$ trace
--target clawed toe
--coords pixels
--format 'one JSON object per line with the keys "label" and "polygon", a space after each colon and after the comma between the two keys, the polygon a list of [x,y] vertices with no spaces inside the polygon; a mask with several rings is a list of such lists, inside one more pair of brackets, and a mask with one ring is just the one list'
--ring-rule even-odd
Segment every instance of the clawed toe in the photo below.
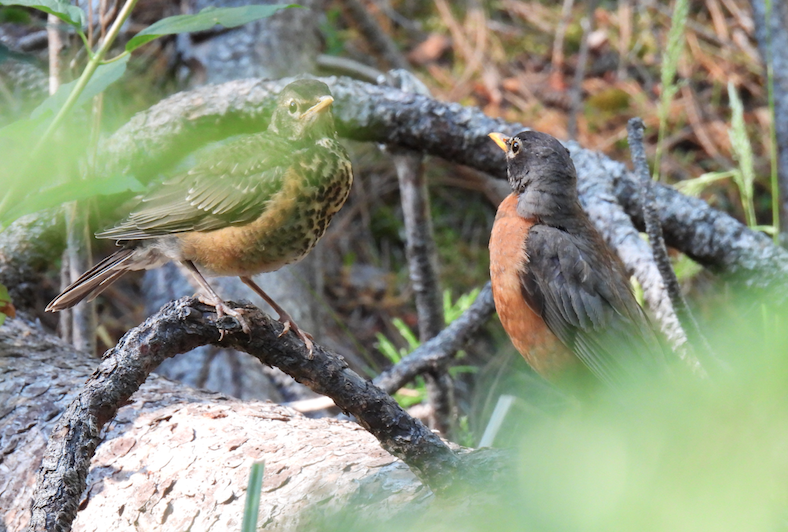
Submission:
{"label": "clawed toe", "polygon": [[314,346],[312,341],[313,339],[311,335],[300,330],[300,329],[292,319],[288,317],[280,317],[279,321],[284,325],[283,331],[278,335],[281,337],[290,331],[293,331],[299,339],[303,341],[307,349],[310,356],[312,355]]}
{"label": "clawed toe", "polygon": [[205,304],[212,306],[216,309],[217,315],[217,325],[220,329],[220,340],[223,339],[226,330],[219,325],[224,316],[229,316],[235,320],[241,327],[244,333],[251,334],[251,328],[247,319],[243,316],[244,312],[241,310],[237,310],[232,308],[222,301],[215,301],[202,296],[198,296],[198,299]]}

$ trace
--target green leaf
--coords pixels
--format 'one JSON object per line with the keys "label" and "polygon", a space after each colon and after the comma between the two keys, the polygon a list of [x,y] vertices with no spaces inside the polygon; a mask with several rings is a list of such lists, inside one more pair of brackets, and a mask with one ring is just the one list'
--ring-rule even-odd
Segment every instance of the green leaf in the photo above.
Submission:
{"label": "green leaf", "polygon": [[131,176],[114,177],[88,180],[76,180],[49,188],[34,194],[29,195],[19,203],[0,215],[0,225],[5,225],[22,216],[60,205],[67,202],[83,200],[99,195],[110,195],[127,191],[140,192],[146,189],[141,183]]}
{"label": "green leaf", "polygon": [[303,7],[296,4],[288,5],[252,5],[230,8],[222,8],[208,7],[193,15],[179,15],[163,19],[153,24],[133,37],[126,45],[126,50],[130,52],[148,42],[165,35],[194,32],[209,30],[218,24],[227,28],[236,27],[255,20],[269,17],[281,9],[296,7]]}
{"label": "green leaf", "polygon": [[241,532],[257,532],[257,521],[259,509],[264,470],[264,462],[255,462],[251,467],[244,508],[242,527]]}
{"label": "green leaf", "polygon": [[52,0],[17,0],[13,1],[5,0],[0,0],[0,5],[9,6],[21,6],[33,8],[54,15],[64,22],[73,26],[78,29],[82,28],[85,22],[85,15],[81,8],[71,5],[68,1]]}
{"label": "green leaf", "polygon": [[376,346],[380,352],[390,360],[394,364],[398,363],[402,358],[402,356],[391,341],[382,334],[378,332],[376,335],[378,342]]}
{"label": "green leaf", "polygon": [[395,318],[391,321],[395,327],[407,342],[409,347],[410,351],[414,350],[419,347],[421,343],[408,325],[404,321],[399,318]]}
{"label": "green leaf", "polygon": [[[92,98],[102,92],[110,85],[122,77],[125,72],[130,56],[128,55],[108,64],[100,65],[88,82],[83,91],[80,95],[75,105],[80,106],[86,103]],[[65,103],[78,80],[60,86],[54,95],[51,96],[36,108],[32,111],[31,117],[35,119],[44,113],[49,112],[56,113]]]}

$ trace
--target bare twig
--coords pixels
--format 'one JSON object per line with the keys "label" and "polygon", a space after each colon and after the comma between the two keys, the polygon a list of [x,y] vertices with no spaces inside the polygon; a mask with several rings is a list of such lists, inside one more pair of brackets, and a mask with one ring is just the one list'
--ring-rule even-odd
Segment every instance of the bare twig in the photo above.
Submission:
{"label": "bare twig", "polygon": [[618,51],[619,59],[618,57],[617,77],[622,80],[627,77],[627,65],[628,55],[630,51],[630,44],[632,36],[632,0],[618,0],[618,16],[619,30]]}
{"label": "bare twig", "polygon": [[377,438],[385,449],[408,464],[420,478],[436,492],[443,492],[461,477],[470,478],[458,469],[459,459],[436,435],[401,409],[391,397],[349,369],[341,357],[316,344],[311,356],[293,333],[280,337],[283,326],[251,305],[242,307],[245,317],[252,328],[252,334],[243,333],[235,320],[225,318],[217,325],[215,309],[192,298],[183,298],[166,305],[155,315],[127,333],[116,347],[106,353],[101,363],[75,400],[69,406],[53,431],[38,476],[30,528],[32,532],[69,529],[85,486],[90,461],[101,438],[101,429],[163,360],[201,345],[213,344],[245,351],[267,364],[276,366],[317,392],[330,396],[341,409],[355,416],[360,424]]}
{"label": "bare twig", "polygon": [[[389,394],[393,394],[399,389],[410,382],[417,376],[431,370],[440,369],[447,365],[457,353],[475,334],[479,329],[495,312],[490,283],[488,282],[482,289],[475,300],[463,314],[436,336],[419,347],[396,364],[373,379],[373,383]],[[317,399],[288,403],[289,406],[299,411],[306,412],[328,408],[334,404],[330,399],[323,397]]]}
{"label": "bare twig", "polygon": [[[92,236],[89,224],[88,201],[74,202],[66,206],[66,224],[67,240],[66,251],[68,270],[69,284],[77,280],[93,263],[93,258],[91,250]],[[96,349],[96,332],[97,322],[95,306],[95,302],[89,301],[70,309],[71,323],[71,329],[70,340],[75,348],[93,354]]]}
{"label": "bare twig", "polygon": [[371,83],[375,83],[378,78],[384,74],[379,70],[349,58],[322,54],[317,57],[316,62],[319,67],[329,73],[343,75]]}
{"label": "bare twig", "polygon": [[641,118],[636,117],[629,120],[627,128],[630,148],[636,173],[639,175],[643,193],[643,216],[646,229],[652,249],[654,258],[665,286],[678,322],[676,326],[683,329],[685,335],[691,339],[690,344],[693,348],[694,353],[702,356],[704,369],[718,369],[723,366],[720,361],[714,357],[710,346],[701,331],[682,294],[678,280],[672,268],[665,244],[659,219],[655,206],[654,183],[650,176],[643,141],[643,135],[645,126]]}
{"label": "bare twig", "polygon": [[779,200],[778,213],[781,233],[788,231],[788,23],[785,18],[788,14],[788,6],[783,2],[771,1],[771,16],[767,18],[767,5],[770,0],[751,0],[757,38],[762,62],[773,79],[772,95],[774,114],[772,118],[774,124],[771,144],[776,143],[778,154],[777,161],[772,160],[772,172],[777,171],[779,190],[772,190],[773,200]]}
{"label": "bare twig", "polygon": [[551,58],[551,67],[553,72],[558,76],[563,76],[564,58],[564,41],[566,30],[572,14],[572,9],[574,5],[574,0],[563,0],[561,14],[558,24],[556,25]]}

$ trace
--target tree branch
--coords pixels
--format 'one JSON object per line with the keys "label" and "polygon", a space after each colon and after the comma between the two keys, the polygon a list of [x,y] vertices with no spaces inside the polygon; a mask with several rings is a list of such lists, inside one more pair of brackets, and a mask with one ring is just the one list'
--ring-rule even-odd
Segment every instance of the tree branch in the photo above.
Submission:
{"label": "tree branch", "polygon": [[459,459],[440,439],[417,420],[412,418],[387,394],[349,369],[341,357],[317,345],[311,357],[292,333],[281,337],[282,325],[252,306],[241,307],[252,328],[252,335],[244,334],[234,319],[223,318],[221,326],[231,323],[233,328],[224,328],[223,336],[216,322],[215,309],[190,298],[183,298],[166,305],[155,315],[127,333],[115,347],[106,353],[102,362],[60,419],[52,434],[40,469],[32,507],[31,531],[68,530],[74,518],[85,484],[91,458],[101,438],[102,429],[152,372],[164,359],[208,343],[245,351],[267,364],[276,366],[317,392],[331,397],[341,409],[355,416],[359,424],[375,436],[387,451],[403,460],[426,484],[439,493],[449,488],[459,475]]}

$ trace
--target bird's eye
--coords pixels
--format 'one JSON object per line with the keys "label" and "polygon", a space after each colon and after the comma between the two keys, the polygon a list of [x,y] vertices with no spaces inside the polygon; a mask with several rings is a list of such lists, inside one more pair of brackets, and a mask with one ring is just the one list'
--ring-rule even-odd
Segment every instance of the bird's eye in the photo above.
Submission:
{"label": "bird's eye", "polygon": [[514,155],[516,155],[520,150],[520,144],[518,140],[513,140],[511,144],[511,150]]}
{"label": "bird's eye", "polygon": [[289,105],[289,111],[291,114],[295,114],[297,112],[298,108],[297,102],[291,101]]}

